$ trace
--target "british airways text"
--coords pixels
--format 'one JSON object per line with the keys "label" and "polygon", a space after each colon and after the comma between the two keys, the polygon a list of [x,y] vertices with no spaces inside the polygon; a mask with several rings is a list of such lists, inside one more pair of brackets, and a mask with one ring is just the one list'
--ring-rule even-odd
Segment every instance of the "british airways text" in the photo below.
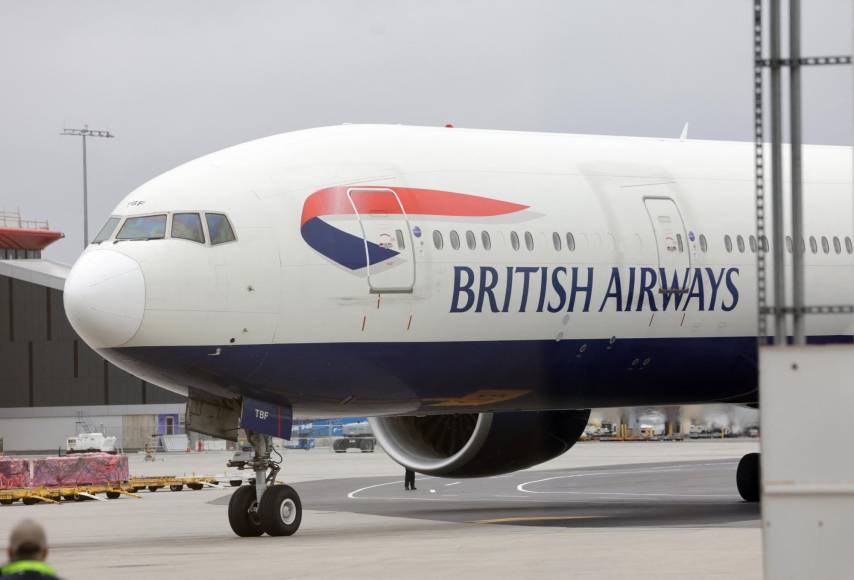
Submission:
{"label": "british airways text", "polygon": [[739,292],[736,283],[740,268],[693,268],[669,270],[663,268],[641,267],[598,269],[591,267],[541,267],[535,266],[479,267],[455,266],[450,313],[479,312],[505,313],[510,312],[567,312],[612,311],[617,312],[640,311],[684,311],[690,308],[700,311],[733,311],[738,304]]}

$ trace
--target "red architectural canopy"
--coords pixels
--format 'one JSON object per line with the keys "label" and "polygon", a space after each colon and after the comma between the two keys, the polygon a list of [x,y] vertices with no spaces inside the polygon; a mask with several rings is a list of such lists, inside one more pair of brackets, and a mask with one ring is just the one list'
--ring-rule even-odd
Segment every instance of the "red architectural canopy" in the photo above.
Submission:
{"label": "red architectural canopy", "polygon": [[9,249],[16,249],[36,251],[42,250],[58,239],[62,238],[64,234],[57,231],[42,229],[18,228],[12,228],[0,227],[0,248]]}

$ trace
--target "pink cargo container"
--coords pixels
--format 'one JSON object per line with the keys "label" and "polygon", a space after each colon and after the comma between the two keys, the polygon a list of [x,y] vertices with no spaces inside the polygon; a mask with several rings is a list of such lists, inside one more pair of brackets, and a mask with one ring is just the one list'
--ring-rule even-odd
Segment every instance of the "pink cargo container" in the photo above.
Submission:
{"label": "pink cargo container", "polygon": [[89,453],[58,457],[51,457],[33,460],[33,466],[32,485],[49,487],[85,485],[95,485],[126,482],[129,476],[128,459],[126,455],[116,455],[104,453]]}
{"label": "pink cargo container", "polygon": [[0,489],[21,488],[30,486],[30,462],[28,459],[8,457],[0,457]]}

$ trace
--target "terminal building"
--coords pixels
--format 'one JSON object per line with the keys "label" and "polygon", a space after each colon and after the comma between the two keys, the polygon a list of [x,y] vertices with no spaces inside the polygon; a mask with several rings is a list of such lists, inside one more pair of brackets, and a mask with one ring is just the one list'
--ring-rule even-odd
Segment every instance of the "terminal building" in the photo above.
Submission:
{"label": "terminal building", "polygon": [[2,212],[0,216],[0,441],[4,452],[55,451],[65,445],[65,439],[78,433],[96,431],[117,437],[117,445],[128,450],[165,442],[187,446],[183,428],[185,398],[139,379],[110,364],[86,345],[74,331],[66,317],[63,305],[63,288],[68,266],[41,258],[44,248],[63,237],[62,233],[50,229],[47,222],[27,222],[15,213]]}

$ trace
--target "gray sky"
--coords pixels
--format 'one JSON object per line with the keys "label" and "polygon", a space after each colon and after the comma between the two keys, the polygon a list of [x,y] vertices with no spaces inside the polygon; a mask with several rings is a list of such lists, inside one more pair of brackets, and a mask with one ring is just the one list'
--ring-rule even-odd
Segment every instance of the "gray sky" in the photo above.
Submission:
{"label": "gray sky", "polygon": [[[378,122],[566,132],[676,137],[687,120],[692,138],[749,140],[752,132],[751,0],[573,0],[499,1],[329,0],[306,2],[75,1],[1,0],[0,5],[0,208],[18,208],[30,219],[45,219],[68,236],[47,252],[46,257],[72,262],[82,246],[81,156],[79,138],[59,137],[62,127],[109,128],[118,138],[92,141],[90,145],[90,236],[94,236],[117,201],[141,183],[187,160],[236,143],[289,130],[346,122]],[[852,139],[852,73],[842,66],[804,72],[804,139],[811,143],[850,144]],[[812,0],[804,3],[803,54],[850,54],[852,46],[852,4],[850,0]]]}

